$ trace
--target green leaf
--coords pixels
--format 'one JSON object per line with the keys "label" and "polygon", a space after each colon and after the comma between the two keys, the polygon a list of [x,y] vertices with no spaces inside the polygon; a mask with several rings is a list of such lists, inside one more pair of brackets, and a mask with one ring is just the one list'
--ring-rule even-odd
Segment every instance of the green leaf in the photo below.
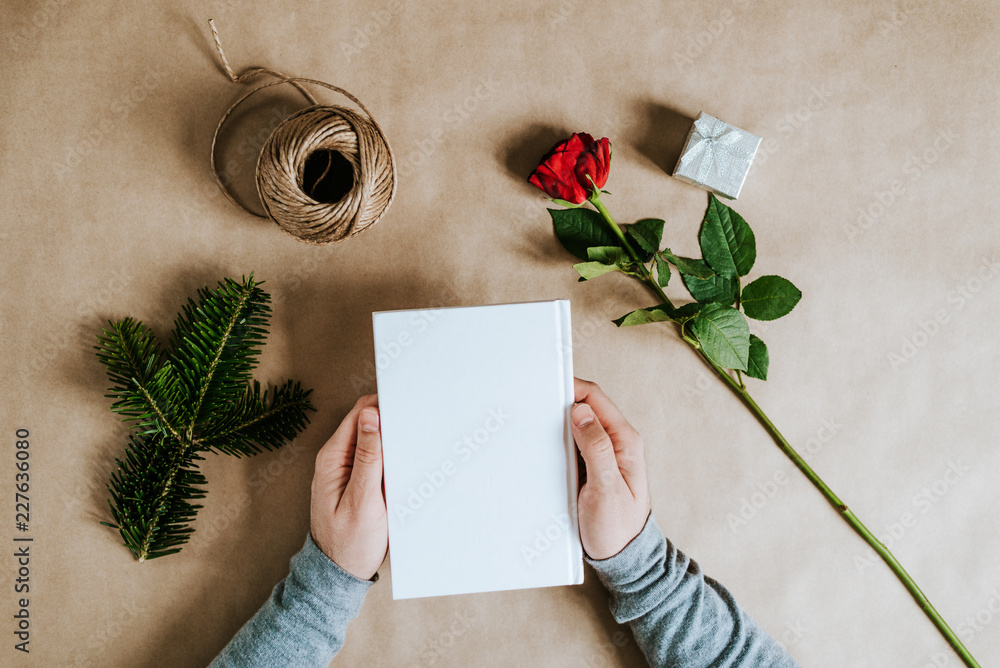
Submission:
{"label": "green leaf", "polygon": [[580,275],[582,280],[588,280],[610,272],[620,271],[620,266],[613,264],[607,264],[597,261],[574,264],[574,267]]}
{"label": "green leaf", "polygon": [[657,255],[655,261],[657,280],[660,287],[666,287],[669,282],[671,274],[669,264],[661,256]]}
{"label": "green leaf", "polygon": [[618,246],[598,246],[596,247],[591,247],[587,249],[587,255],[589,260],[613,265],[620,264],[627,259],[625,253],[625,249]]}
{"label": "green leaf", "polygon": [[746,275],[753,266],[756,256],[755,237],[748,224],[739,214],[710,194],[710,201],[703,220],[699,236],[700,247],[705,260],[717,273],[726,278],[734,278]]}
{"label": "green leaf", "polygon": [[628,260],[624,248],[616,246],[595,246],[587,249],[587,254],[590,261],[573,265],[580,275],[582,280],[588,280],[613,271],[619,271]]}
{"label": "green leaf", "polygon": [[802,294],[790,281],[779,276],[770,275],[758,278],[744,287],[741,298],[741,304],[747,316],[759,320],[774,320],[791,312],[801,298]]}
{"label": "green leaf", "polygon": [[635,310],[612,321],[618,326],[631,326],[664,321],[682,322],[694,317],[702,308],[702,304],[691,303],[675,308],[665,303],[657,306]]}
{"label": "green leaf", "polygon": [[664,310],[665,305],[661,305],[644,309],[638,309],[618,318],[612,321],[619,327],[626,326],[632,326],[656,322],[673,321],[673,317]]}
{"label": "green leaf", "polygon": [[755,335],[751,334],[749,338],[749,348],[748,363],[746,372],[748,376],[766,381],[769,364],[769,356],[767,348],[763,341]]}
{"label": "green leaf", "polygon": [[640,255],[645,262],[651,259],[652,255],[658,251],[661,241],[664,224],[664,220],[648,218],[650,219],[642,219],[633,224],[624,226],[624,230],[627,235],[632,238],[644,253]]}
{"label": "green leaf", "polygon": [[[693,298],[702,303],[720,303],[731,306],[735,301],[737,294],[737,280],[733,278],[726,278],[713,273],[709,273],[709,278],[705,279],[698,278],[690,274],[682,274],[682,280]],[[704,264],[697,260],[692,262]]]}
{"label": "green leaf", "polygon": [[673,255],[669,248],[659,253],[668,261],[674,264],[681,273],[704,279],[709,278],[715,274],[712,270],[705,262],[701,260],[681,257]]}
{"label": "green leaf", "polygon": [[687,320],[697,315],[705,305],[697,302],[691,302],[675,308],[672,315],[678,322]]}
{"label": "green leaf", "polygon": [[691,329],[698,339],[705,354],[718,365],[728,369],[747,370],[749,351],[749,327],[743,315],[735,309],[721,304],[711,304],[704,307],[700,313],[692,320]]}
{"label": "green leaf", "polygon": [[580,208],[573,209],[548,209],[553,221],[554,230],[557,237],[566,250],[582,260],[588,260],[587,248],[597,246],[621,246],[620,240],[608,229],[607,224],[599,213],[590,209]]}

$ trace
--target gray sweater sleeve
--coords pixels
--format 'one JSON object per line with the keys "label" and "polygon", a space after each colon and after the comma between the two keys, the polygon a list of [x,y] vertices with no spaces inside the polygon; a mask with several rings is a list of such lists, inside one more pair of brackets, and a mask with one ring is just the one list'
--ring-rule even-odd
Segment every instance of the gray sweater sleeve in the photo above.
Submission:
{"label": "gray sweater sleeve", "polygon": [[240,630],[211,664],[209,668],[270,668],[277,666],[292,668],[318,668],[327,666],[343,644],[348,623],[358,614],[367,592],[375,580],[362,580],[341,569],[320,550],[309,534],[304,546],[291,560],[289,575],[275,586],[270,597],[263,606]]}
{"label": "gray sweater sleeve", "polygon": [[703,575],[698,565],[674,547],[664,536],[650,514],[642,531],[618,555],[602,560],[587,559],[611,593],[610,608],[618,623],[629,623],[636,640],[651,666],[691,668],[712,666],[722,668],[774,666],[784,668],[796,667],[797,663],[740,608],[730,593],[719,583]]}

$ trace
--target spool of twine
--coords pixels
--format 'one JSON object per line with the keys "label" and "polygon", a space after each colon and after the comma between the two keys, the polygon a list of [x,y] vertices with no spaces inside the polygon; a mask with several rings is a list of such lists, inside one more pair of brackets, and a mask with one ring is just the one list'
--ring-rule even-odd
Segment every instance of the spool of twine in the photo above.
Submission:
{"label": "spool of twine", "polygon": [[[236,76],[226,59],[214,21],[208,20],[225,73],[236,84],[261,75],[275,78],[252,89],[234,102],[221,117],[214,133],[211,148],[211,167],[214,178],[227,199],[252,215],[269,218],[283,230],[303,242],[322,245],[342,240],[357,234],[378,222],[393,200],[396,186],[396,169],[390,146],[377,122],[360,100],[342,88],[317,80],[293,77],[265,68],[250,68]],[[311,105],[282,120],[269,135],[258,158],[255,173],[257,191],[264,211],[263,215],[250,209],[234,197],[219,173],[216,162],[216,145],[223,126],[236,109],[259,91],[283,84],[292,85]],[[319,86],[341,94],[355,104],[362,113],[343,106],[319,104],[303,84]]]}

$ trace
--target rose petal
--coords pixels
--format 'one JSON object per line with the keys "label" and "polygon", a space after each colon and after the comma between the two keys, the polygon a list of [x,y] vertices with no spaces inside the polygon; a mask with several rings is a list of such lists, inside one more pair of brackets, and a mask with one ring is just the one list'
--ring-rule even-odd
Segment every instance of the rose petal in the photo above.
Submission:
{"label": "rose petal", "polygon": [[602,138],[595,148],[597,169],[594,181],[598,188],[603,188],[607,181],[610,169],[611,154],[610,153],[610,143],[608,138]]}
{"label": "rose petal", "polygon": [[[581,179],[578,167],[581,156],[588,153],[586,147],[594,144],[593,138],[584,132],[559,142],[549,151],[529,178],[529,182],[547,193],[550,197],[564,200],[577,204],[585,201],[590,188],[589,182]],[[593,164],[592,171],[596,171],[596,163]]]}

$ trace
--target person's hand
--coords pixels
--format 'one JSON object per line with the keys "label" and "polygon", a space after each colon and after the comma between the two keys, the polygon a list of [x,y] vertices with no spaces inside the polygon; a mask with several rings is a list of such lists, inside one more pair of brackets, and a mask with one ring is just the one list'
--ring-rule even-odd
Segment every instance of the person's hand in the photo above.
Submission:
{"label": "person's hand", "polygon": [[580,531],[584,549],[591,558],[597,560],[609,558],[617,554],[642,530],[650,511],[650,503],[642,439],[597,384],[577,378],[575,382],[575,405],[571,412],[572,432],[585,464],[586,480],[579,491],[578,508]]}
{"label": "person's hand", "polygon": [[311,494],[311,534],[318,547],[342,569],[361,579],[371,579],[385,559],[388,546],[386,507],[382,483],[383,475],[382,454],[377,395],[366,395],[358,401],[317,455]]}

